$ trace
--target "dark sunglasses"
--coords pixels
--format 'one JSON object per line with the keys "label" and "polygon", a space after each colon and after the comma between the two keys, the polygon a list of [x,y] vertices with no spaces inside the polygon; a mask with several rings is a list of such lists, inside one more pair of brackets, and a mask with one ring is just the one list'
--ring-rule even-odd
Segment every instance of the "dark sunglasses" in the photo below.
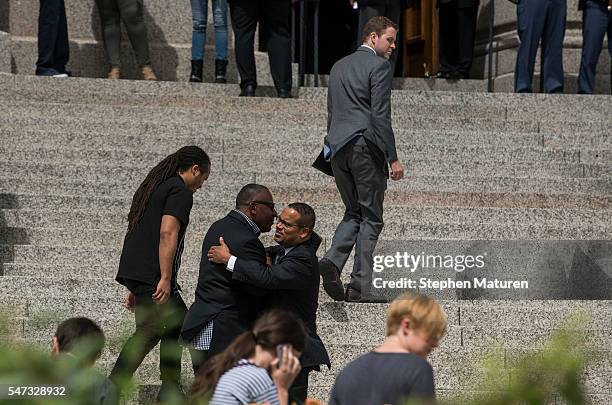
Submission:
{"label": "dark sunglasses", "polygon": [[266,206],[272,210],[275,210],[275,203],[270,201],[262,201],[257,200],[250,202],[256,204],[261,204]]}

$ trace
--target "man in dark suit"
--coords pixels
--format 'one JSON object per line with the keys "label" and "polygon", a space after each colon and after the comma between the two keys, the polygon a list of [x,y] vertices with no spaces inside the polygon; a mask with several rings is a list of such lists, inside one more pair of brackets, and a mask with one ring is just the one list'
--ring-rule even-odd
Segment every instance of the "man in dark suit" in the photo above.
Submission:
{"label": "man in dark suit", "polygon": [[184,341],[191,342],[190,352],[195,371],[209,357],[222,351],[240,334],[249,328],[263,306],[263,294],[260,289],[255,289],[246,284],[232,278],[232,274],[227,271],[224,266],[210,262],[207,257],[210,247],[217,244],[220,237],[224,237],[227,244],[238,255],[265,265],[266,259],[265,249],[259,238],[259,234],[270,230],[276,214],[271,193],[266,187],[255,184],[248,184],[242,188],[236,199],[236,208],[225,217],[212,224],[204,238],[198,283],[195,295],[195,300],[185,317],[181,333]]}
{"label": "man in dark suit", "polygon": [[566,0],[518,0],[517,9],[517,22],[520,41],[515,68],[515,93],[531,93],[535,62],[538,46],[541,40],[542,48],[543,79],[543,88],[546,93],[562,93],[564,84],[563,59],[563,43],[566,25]]}
{"label": "man in dark suit", "polygon": [[439,77],[451,79],[464,79],[468,78],[472,63],[475,34],[478,10],[479,0],[439,0],[439,46],[440,68]]}
{"label": "man in dark suit", "polygon": [[289,98],[292,85],[291,54],[291,33],[290,26],[291,0],[229,0],[231,18],[235,39],[236,62],[241,81],[240,85],[241,91],[240,96],[254,97],[257,84],[257,79],[254,52],[254,38],[259,17],[263,20],[261,27],[266,30],[268,40],[266,46],[269,57],[271,74],[279,97],[284,98]]}
{"label": "man in dark suit", "polygon": [[304,323],[308,335],[307,344],[300,358],[302,369],[289,389],[290,400],[302,404],[306,401],[308,386],[308,374],[313,370],[319,370],[319,365],[324,364],[330,366],[329,356],[320,338],[316,332],[316,314],[318,305],[319,273],[316,252],[322,240],[313,230],[315,223],[315,212],[309,205],[302,203],[291,203],[279,214],[274,238],[278,245],[267,249],[271,264],[261,264],[260,262],[233,255],[222,239],[220,245],[212,247],[208,254],[209,260],[226,265],[228,270],[232,272],[232,279],[253,285],[255,287],[275,291],[268,296],[267,307],[274,308],[282,308],[294,312]]}
{"label": "man in dark suit", "polygon": [[[394,134],[391,125],[391,79],[389,73],[390,65],[388,59],[395,47],[396,25],[386,17],[374,17],[366,25],[362,46],[352,54],[338,61],[331,70],[328,89],[328,125],[323,150],[313,166],[327,173],[330,168],[325,166],[325,160],[329,159],[329,164],[345,207],[345,213],[333,236],[332,245],[319,264],[325,290],[334,300],[361,301],[371,301],[373,297],[368,297],[370,288],[373,262],[372,256],[379,235],[383,227],[383,202],[390,166],[392,180],[399,180],[403,177],[404,169],[397,156]],[[350,282],[345,294],[340,278],[340,272],[348,259],[355,246],[355,260]]]}
{"label": "man in dark suit", "polygon": [[578,82],[578,92],[582,94],[593,94],[595,87],[596,68],[602,48],[604,37],[607,32],[608,44],[608,52],[612,57],[612,2],[609,0],[580,0],[578,9],[583,11],[582,27],[583,35],[583,43],[580,68]]}

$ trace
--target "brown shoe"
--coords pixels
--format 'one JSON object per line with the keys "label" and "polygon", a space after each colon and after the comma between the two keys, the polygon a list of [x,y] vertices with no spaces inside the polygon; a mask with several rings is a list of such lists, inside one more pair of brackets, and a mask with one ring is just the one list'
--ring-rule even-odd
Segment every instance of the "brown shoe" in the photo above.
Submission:
{"label": "brown shoe", "polygon": [[148,65],[142,67],[142,75],[144,80],[151,81],[155,81],[158,79],[157,78],[151,67]]}
{"label": "brown shoe", "polygon": [[108,74],[107,78],[113,80],[117,80],[121,78],[121,74],[120,69],[119,67],[112,67]]}

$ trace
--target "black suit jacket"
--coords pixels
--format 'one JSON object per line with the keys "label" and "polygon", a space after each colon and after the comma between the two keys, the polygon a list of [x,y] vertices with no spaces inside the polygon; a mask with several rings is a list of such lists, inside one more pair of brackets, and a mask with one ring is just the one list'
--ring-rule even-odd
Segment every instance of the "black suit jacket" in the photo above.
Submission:
{"label": "black suit jacket", "polygon": [[225,242],[233,254],[246,258],[262,265],[266,263],[266,257],[265,248],[254,231],[243,216],[232,210],[228,215],[212,224],[203,240],[200,268],[197,288],[195,294],[195,300],[185,317],[181,333],[184,341],[191,341],[203,328],[210,320],[214,320],[213,335],[209,352],[211,356],[222,351],[233,341],[233,339],[245,330],[249,329],[257,316],[264,307],[264,291],[252,287],[232,278],[232,273],[227,270],[225,265],[210,262],[206,256],[211,246],[219,245],[219,237],[223,236]]}
{"label": "black suit jacket", "polygon": [[456,3],[457,7],[460,8],[465,8],[476,7],[480,4],[479,3],[480,0],[438,0],[437,5],[438,3],[438,7],[441,4]]}
{"label": "black suit jacket", "polygon": [[[304,322],[308,335],[307,344],[300,360],[302,367],[311,367],[323,364],[330,366],[329,356],[320,338],[317,334],[316,317],[320,279],[316,252],[321,242],[321,238],[313,232],[311,239],[294,247],[289,253],[279,258],[278,263],[268,266],[257,261],[246,259],[232,252],[237,258],[232,279],[251,284],[256,287],[275,291],[268,295],[267,306],[273,308],[282,308],[293,312]],[[278,254],[285,250],[282,246],[275,246],[268,249],[274,263]]]}

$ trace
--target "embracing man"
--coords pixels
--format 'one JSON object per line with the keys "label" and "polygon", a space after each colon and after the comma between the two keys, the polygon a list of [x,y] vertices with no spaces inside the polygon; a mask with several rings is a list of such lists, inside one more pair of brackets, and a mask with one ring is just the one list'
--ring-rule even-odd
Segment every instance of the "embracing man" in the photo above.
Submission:
{"label": "embracing man", "polygon": [[266,251],[259,237],[260,233],[269,231],[277,214],[275,210],[272,195],[266,187],[258,184],[248,184],[241,189],[236,198],[236,207],[225,217],[213,223],[207,232],[203,242],[198,283],[195,295],[195,300],[185,317],[181,333],[183,340],[190,343],[190,351],[195,372],[206,359],[223,351],[240,334],[250,328],[263,307],[263,297],[265,291],[233,279],[231,274],[224,266],[209,261],[207,255],[210,248],[218,244],[220,236],[224,238],[229,248],[241,256],[262,264],[266,264]]}
{"label": "embracing man", "polygon": [[277,220],[274,239],[279,244],[266,249],[269,257],[269,264],[263,264],[256,260],[251,260],[230,249],[222,238],[219,246],[213,246],[208,253],[209,260],[226,265],[227,274],[231,274],[232,279],[271,291],[266,300],[266,308],[281,308],[292,312],[303,321],[307,334],[306,346],[300,358],[302,368],[289,390],[290,401],[301,405],[306,401],[308,386],[308,376],[311,370],[319,370],[319,366],[323,364],[330,366],[329,356],[316,330],[316,315],[318,304],[318,295],[320,282],[316,252],[322,240],[314,231],[315,221],[315,211],[306,203],[292,203],[283,209]]}

